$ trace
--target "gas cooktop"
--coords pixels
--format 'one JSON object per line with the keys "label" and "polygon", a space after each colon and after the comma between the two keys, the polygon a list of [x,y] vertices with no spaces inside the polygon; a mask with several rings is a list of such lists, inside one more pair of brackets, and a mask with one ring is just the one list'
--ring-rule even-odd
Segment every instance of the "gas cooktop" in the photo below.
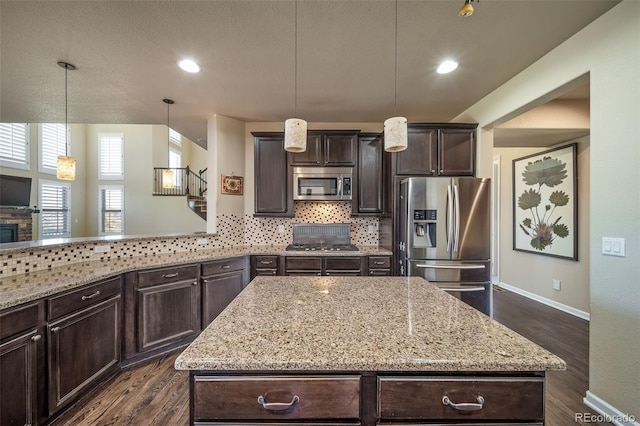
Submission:
{"label": "gas cooktop", "polygon": [[349,251],[360,251],[355,245],[349,244],[291,244],[286,247],[286,251],[321,251],[326,252]]}

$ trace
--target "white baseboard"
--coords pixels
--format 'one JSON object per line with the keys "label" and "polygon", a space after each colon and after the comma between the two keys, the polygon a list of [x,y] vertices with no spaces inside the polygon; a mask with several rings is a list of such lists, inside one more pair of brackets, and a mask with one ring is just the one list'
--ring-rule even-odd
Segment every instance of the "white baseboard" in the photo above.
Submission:
{"label": "white baseboard", "polygon": [[633,415],[623,413],[605,401],[595,395],[588,390],[584,399],[583,400],[584,404],[602,416],[602,419],[594,419],[594,421],[601,422],[607,422],[612,423],[617,426],[640,426]]}
{"label": "white baseboard", "polygon": [[590,314],[572,307],[552,300],[527,291],[502,282],[499,282],[498,286],[505,289],[528,298],[578,317],[588,321],[590,320]]}

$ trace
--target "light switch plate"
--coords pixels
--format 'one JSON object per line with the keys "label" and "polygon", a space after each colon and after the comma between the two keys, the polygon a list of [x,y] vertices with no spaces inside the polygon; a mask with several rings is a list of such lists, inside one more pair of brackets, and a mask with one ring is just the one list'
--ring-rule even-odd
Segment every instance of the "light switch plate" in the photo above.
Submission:
{"label": "light switch plate", "polygon": [[94,248],[94,252],[97,253],[106,253],[110,251],[110,246],[105,244],[106,245],[96,245]]}
{"label": "light switch plate", "polygon": [[624,257],[626,256],[625,251],[625,238],[602,237],[602,254],[613,256]]}

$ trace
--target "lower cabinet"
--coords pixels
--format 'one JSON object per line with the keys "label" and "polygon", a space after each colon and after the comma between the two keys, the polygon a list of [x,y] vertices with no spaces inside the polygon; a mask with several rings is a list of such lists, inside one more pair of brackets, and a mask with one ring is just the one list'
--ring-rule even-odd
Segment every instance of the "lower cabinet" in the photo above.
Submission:
{"label": "lower cabinet", "polygon": [[136,343],[135,347],[137,354],[169,347],[195,337],[200,331],[200,287],[198,282],[199,272],[199,264],[178,267],[157,269],[136,273],[137,282],[135,286],[135,302],[136,318],[135,337]]}
{"label": "lower cabinet", "polygon": [[6,311],[0,315],[0,425],[26,425],[37,424],[43,406],[45,393],[41,388],[44,384],[42,367],[39,361],[44,355],[44,341],[40,327],[43,319],[41,303],[37,302]]}
{"label": "lower cabinet", "polygon": [[391,276],[391,260],[390,256],[369,256],[367,266],[368,264],[368,276]]}
{"label": "lower cabinet", "polygon": [[191,425],[227,424],[240,420],[249,424],[274,424],[294,421],[317,422],[321,424],[400,425],[454,425],[531,426],[544,424],[544,372],[513,374],[483,372],[457,375],[448,373],[393,375],[393,373],[377,372],[310,374],[276,371],[268,375],[259,375],[243,372],[226,372],[221,374],[199,371],[190,373]]}
{"label": "lower cabinet", "polygon": [[308,257],[300,256],[287,256],[285,259],[285,275],[294,276],[303,276],[307,275],[316,276],[357,276],[364,275],[367,257],[359,256],[312,256]]}
{"label": "lower cabinet", "polygon": [[280,262],[280,256],[272,255],[252,255],[250,262],[251,271],[250,278],[251,280],[257,276],[273,276],[282,275],[281,271]]}
{"label": "lower cabinet", "polygon": [[226,307],[242,290],[248,283],[248,259],[245,257],[241,257],[210,262],[202,264],[202,275],[201,279],[202,293],[202,330],[221,313]]}
{"label": "lower cabinet", "polygon": [[100,284],[49,299],[49,314],[59,311],[60,317],[51,317],[47,325],[48,383],[48,413],[52,415],[110,374],[115,372],[119,366],[121,350],[121,286],[119,277]]}

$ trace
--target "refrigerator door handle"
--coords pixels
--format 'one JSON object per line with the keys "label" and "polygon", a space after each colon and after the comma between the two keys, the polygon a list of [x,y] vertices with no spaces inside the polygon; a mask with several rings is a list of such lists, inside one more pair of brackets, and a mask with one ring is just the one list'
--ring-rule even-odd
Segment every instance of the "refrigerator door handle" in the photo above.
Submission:
{"label": "refrigerator door handle", "polygon": [[453,265],[431,264],[418,264],[414,266],[418,268],[435,269],[441,269],[464,270],[484,269],[487,267],[483,264],[467,264]]}
{"label": "refrigerator door handle", "polygon": [[452,252],[453,248],[453,232],[454,226],[453,222],[454,218],[453,205],[453,197],[452,186],[448,184],[447,191],[447,221],[446,225],[447,239],[447,252]]}
{"label": "refrigerator door handle", "polygon": [[454,237],[453,252],[457,252],[459,247],[460,221],[460,211],[459,190],[458,185],[454,183],[453,187],[454,191],[455,219],[455,226]]}

